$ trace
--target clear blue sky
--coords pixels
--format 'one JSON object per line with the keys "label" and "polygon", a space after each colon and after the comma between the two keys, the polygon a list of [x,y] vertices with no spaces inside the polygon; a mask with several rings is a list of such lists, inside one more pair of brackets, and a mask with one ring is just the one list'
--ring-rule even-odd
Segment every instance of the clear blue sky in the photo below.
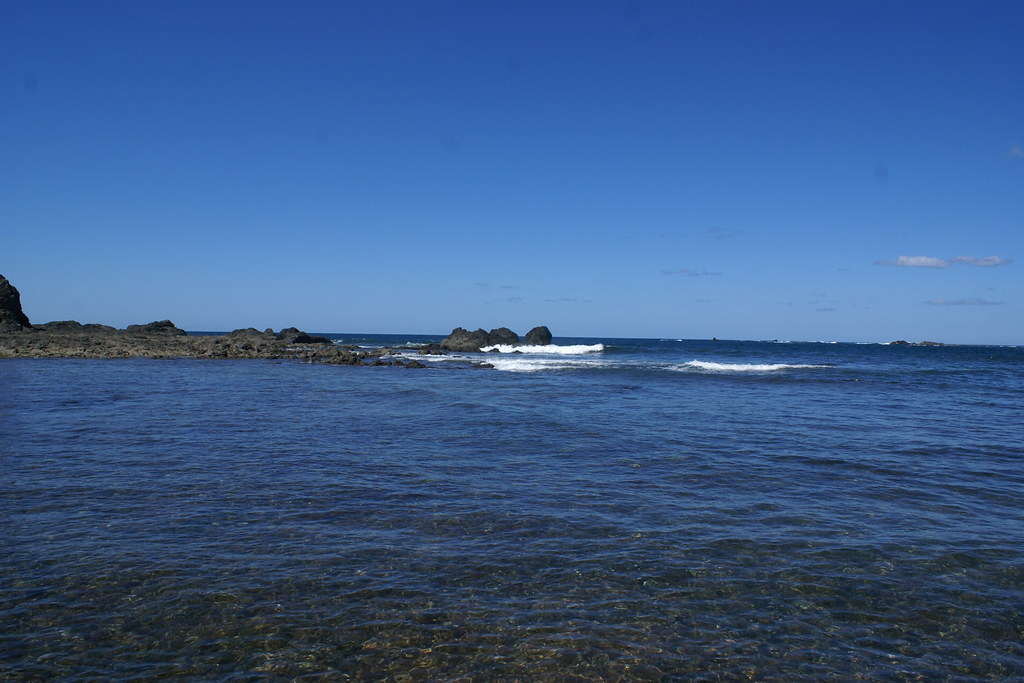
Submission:
{"label": "clear blue sky", "polygon": [[313,331],[446,333],[456,326],[529,328],[544,323],[557,335],[880,341],[898,338],[970,343],[1024,344],[1024,2],[530,1],[402,1],[256,2],[1,0],[0,5],[0,271],[18,287],[33,322],[67,319],[118,325],[168,318],[187,329],[296,326]]}

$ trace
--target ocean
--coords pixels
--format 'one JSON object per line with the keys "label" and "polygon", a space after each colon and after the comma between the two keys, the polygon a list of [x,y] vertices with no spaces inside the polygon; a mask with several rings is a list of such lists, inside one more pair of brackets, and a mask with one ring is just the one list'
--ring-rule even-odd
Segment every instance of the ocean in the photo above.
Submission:
{"label": "ocean", "polygon": [[147,360],[9,359],[0,363],[0,680],[197,680],[762,680],[1021,680],[1024,667],[1024,349],[1009,347],[556,338],[554,346],[479,355],[417,356],[416,347],[439,336],[330,335],[363,346],[402,345],[427,368],[325,366],[285,360]]}

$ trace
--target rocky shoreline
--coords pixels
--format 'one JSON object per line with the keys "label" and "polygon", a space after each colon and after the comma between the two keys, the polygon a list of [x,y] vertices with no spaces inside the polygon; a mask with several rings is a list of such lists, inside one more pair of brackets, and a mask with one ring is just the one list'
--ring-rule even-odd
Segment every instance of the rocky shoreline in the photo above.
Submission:
{"label": "rocky shoreline", "polygon": [[[278,331],[247,328],[220,335],[191,335],[168,320],[129,326],[123,329],[97,324],[83,324],[76,321],[62,321],[33,325],[22,309],[18,290],[0,274],[0,358],[91,358],[96,359],[139,358],[258,359],[294,359],[306,362],[340,365],[400,366],[410,368],[429,367],[414,359],[406,359],[410,349],[381,348],[368,350],[353,346],[336,345],[330,338],[311,335],[293,327]],[[522,345],[518,335],[508,329],[467,331],[460,327],[439,343],[427,345],[419,350],[420,355],[444,355],[450,352],[479,352],[482,348],[498,344]],[[552,336],[546,327],[537,327],[526,335],[526,344],[550,344]],[[470,364],[477,367],[491,367],[485,361]]]}

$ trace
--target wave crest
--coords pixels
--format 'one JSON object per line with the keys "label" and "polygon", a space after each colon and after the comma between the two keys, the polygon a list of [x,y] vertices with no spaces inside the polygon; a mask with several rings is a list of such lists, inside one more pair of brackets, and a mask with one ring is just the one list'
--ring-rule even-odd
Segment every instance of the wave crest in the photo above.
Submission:
{"label": "wave crest", "polygon": [[806,364],[790,364],[786,363],[764,364],[722,363],[693,360],[682,364],[674,368],[680,371],[725,372],[749,372],[760,373],[794,369],[805,369],[826,368],[831,366],[826,365]]}
{"label": "wave crest", "polygon": [[503,354],[510,353],[533,354],[562,355],[581,355],[591,353],[599,353],[605,350],[604,343],[591,345],[523,345],[519,346],[509,345],[494,345],[482,347],[480,351],[485,352],[496,351]]}

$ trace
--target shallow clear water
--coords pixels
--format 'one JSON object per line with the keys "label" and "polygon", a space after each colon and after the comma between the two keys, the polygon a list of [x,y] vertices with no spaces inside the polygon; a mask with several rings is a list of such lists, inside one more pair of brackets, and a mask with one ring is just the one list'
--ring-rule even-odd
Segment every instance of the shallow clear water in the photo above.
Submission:
{"label": "shallow clear water", "polygon": [[[8,360],[0,362],[0,674],[4,680],[193,677],[223,680],[277,678],[720,680],[983,679],[1024,677],[1024,351],[1014,348],[565,339],[558,345],[604,345],[583,354],[486,354],[496,369],[468,368],[469,356],[426,360],[428,369],[315,366],[290,361]],[[356,344],[395,343],[403,339],[361,336]]]}

